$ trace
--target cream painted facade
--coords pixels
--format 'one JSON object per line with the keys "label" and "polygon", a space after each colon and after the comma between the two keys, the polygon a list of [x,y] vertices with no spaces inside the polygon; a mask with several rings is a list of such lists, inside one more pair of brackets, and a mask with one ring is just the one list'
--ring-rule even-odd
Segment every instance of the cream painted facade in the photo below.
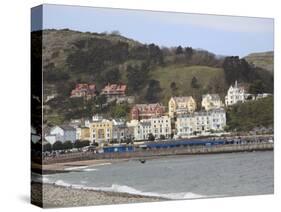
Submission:
{"label": "cream painted facade", "polygon": [[112,121],[106,119],[102,119],[102,120],[89,123],[90,135],[90,141],[93,143],[97,143],[101,145],[108,143],[112,140],[113,130],[113,125]]}
{"label": "cream painted facade", "polygon": [[220,108],[224,107],[224,105],[220,98],[218,94],[207,94],[202,96],[202,103],[201,101],[202,108],[203,108],[207,111]]}
{"label": "cream painted facade", "polygon": [[88,127],[78,127],[76,130],[76,138],[79,140],[87,140],[91,141],[90,130],[90,128]]}
{"label": "cream painted facade", "polygon": [[172,97],[169,102],[169,116],[172,118],[180,114],[191,113],[195,112],[196,108],[196,103],[192,96],[187,96],[185,97]]}

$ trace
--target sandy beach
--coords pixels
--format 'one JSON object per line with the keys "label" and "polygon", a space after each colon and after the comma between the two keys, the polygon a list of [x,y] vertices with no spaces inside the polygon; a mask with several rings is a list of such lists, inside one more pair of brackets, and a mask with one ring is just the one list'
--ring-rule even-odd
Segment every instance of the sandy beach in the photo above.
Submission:
{"label": "sandy beach", "polygon": [[58,172],[62,172],[75,171],[76,168],[82,167],[93,166],[97,166],[107,164],[115,163],[123,161],[127,161],[127,159],[119,159],[112,160],[109,159],[105,160],[89,160],[79,161],[60,163],[47,164],[42,165],[42,170],[46,173],[44,174],[49,174]]}
{"label": "sandy beach", "polygon": [[[43,208],[62,207],[84,206],[97,205],[101,205],[134,203],[149,202],[162,201],[167,199],[162,198],[142,196],[143,195],[135,195],[124,193],[110,192],[89,190],[83,189],[77,189],[48,184],[44,184],[42,188],[43,194],[43,203],[44,201]],[[32,183],[32,192],[36,193],[36,195],[32,195],[32,202],[40,205],[41,201],[41,189],[42,183]]]}

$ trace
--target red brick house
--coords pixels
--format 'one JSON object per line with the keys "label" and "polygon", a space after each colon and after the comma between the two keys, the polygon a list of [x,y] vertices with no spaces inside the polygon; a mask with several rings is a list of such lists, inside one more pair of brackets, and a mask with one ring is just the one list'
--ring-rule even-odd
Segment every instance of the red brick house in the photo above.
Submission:
{"label": "red brick house", "polygon": [[96,85],[94,84],[77,84],[75,88],[75,89],[72,90],[71,93],[70,97],[73,98],[78,97],[82,97],[91,98],[95,96],[96,96]]}
{"label": "red brick house", "polygon": [[164,115],[165,111],[165,107],[159,103],[154,103],[156,104],[136,104],[131,110],[131,119],[141,120],[142,119],[146,119],[157,116],[161,116]]}

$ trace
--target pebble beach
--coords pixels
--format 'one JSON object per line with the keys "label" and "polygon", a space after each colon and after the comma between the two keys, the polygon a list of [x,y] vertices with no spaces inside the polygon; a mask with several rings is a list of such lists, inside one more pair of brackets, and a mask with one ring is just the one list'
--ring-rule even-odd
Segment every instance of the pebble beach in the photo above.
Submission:
{"label": "pebble beach", "polygon": [[43,192],[42,198],[43,200],[43,208],[63,207],[84,206],[99,205],[122,204],[132,203],[151,202],[162,201],[167,199],[161,198],[144,196],[140,195],[135,195],[124,193],[110,192],[100,191],[81,189],[77,189],[69,187],[66,187],[49,184],[44,183],[43,188],[41,183],[32,183],[31,190],[37,195],[32,195],[33,199],[31,201],[37,205],[41,205],[41,187]]}

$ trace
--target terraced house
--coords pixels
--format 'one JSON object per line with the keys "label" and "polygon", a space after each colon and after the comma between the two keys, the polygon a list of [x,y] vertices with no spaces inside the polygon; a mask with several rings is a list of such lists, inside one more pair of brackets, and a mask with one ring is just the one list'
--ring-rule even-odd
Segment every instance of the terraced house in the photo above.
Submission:
{"label": "terraced house", "polygon": [[193,113],[196,109],[196,103],[192,96],[184,96],[180,97],[171,97],[171,98],[168,105],[169,107],[169,116],[172,118],[176,117],[178,115],[188,113]]}
{"label": "terraced house", "polygon": [[177,120],[175,124],[176,133],[177,137],[187,137],[197,135],[205,135],[212,132],[223,132],[226,125],[226,114],[224,108],[219,108],[221,109],[215,109],[213,110],[196,112],[192,114],[182,114],[177,117]]}
{"label": "terraced house", "polygon": [[155,104],[136,104],[131,110],[131,119],[135,120],[148,119],[152,117],[164,116],[165,108],[162,104],[158,103],[153,103]]}
{"label": "terraced house", "polygon": [[115,142],[122,142],[126,141],[126,140],[131,138],[131,135],[127,126],[125,120],[119,119],[114,119],[112,120],[113,126],[113,131],[112,140]]}
{"label": "terraced house", "polygon": [[155,139],[171,138],[171,119],[167,116],[160,116],[156,117],[153,117],[149,119],[136,120],[132,120],[129,122],[127,124],[128,129],[132,128],[133,138],[135,140],[148,140],[150,134],[154,136]]}
{"label": "terraced house", "polygon": [[134,129],[134,140],[148,140],[149,136],[151,133],[152,132],[151,127],[151,121],[147,119],[148,120],[144,120],[138,121]]}
{"label": "terraced house", "polygon": [[151,123],[151,131],[155,138],[155,139],[166,138],[170,138],[171,136],[171,120],[169,116],[163,116],[159,117],[153,117],[150,119]]}

